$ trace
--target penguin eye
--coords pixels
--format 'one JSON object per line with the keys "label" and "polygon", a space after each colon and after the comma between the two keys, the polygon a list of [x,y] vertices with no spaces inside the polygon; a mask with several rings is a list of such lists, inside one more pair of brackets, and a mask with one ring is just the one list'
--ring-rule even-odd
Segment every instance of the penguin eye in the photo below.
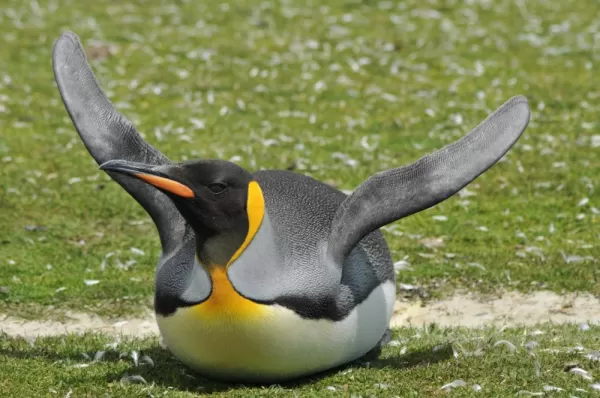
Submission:
{"label": "penguin eye", "polygon": [[221,193],[228,187],[224,184],[220,183],[212,183],[207,186],[207,187],[212,193],[217,194]]}

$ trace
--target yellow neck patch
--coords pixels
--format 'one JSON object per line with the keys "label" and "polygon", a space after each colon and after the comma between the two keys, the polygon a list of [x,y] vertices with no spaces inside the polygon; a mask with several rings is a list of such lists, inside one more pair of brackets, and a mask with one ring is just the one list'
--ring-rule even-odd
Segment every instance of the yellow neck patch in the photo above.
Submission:
{"label": "yellow neck patch", "polygon": [[212,281],[212,291],[210,297],[202,303],[194,307],[198,316],[204,321],[230,321],[251,320],[260,317],[266,313],[266,306],[254,302],[245,298],[237,293],[231,284],[227,276],[226,268],[218,266],[210,267],[210,274]]}
{"label": "yellow neck patch", "polygon": [[263,194],[260,187],[256,181],[249,182],[247,204],[248,228],[247,236],[244,241],[231,258],[226,265],[227,267],[236,260],[247,247],[256,234],[261,224],[264,217],[265,207]]}
{"label": "yellow neck patch", "polygon": [[242,253],[250,243],[256,234],[263,220],[265,209],[263,193],[257,182],[251,181],[248,187],[247,213],[248,219],[248,231],[244,241],[225,266],[211,265],[208,270],[212,281],[212,291],[210,297],[200,304],[195,306],[196,314],[200,316],[203,321],[208,320],[222,321],[247,320],[265,315],[267,306],[251,301],[238,294],[233,287],[227,276],[227,269]]}

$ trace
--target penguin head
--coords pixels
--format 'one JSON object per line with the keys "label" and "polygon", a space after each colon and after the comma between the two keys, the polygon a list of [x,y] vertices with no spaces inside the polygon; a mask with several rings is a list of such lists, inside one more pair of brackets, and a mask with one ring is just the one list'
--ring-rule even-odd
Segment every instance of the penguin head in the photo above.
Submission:
{"label": "penguin head", "polygon": [[202,236],[230,236],[240,243],[250,234],[250,224],[260,223],[264,213],[264,202],[261,189],[248,171],[230,162],[219,160],[198,160],[166,165],[151,165],[121,160],[112,160],[102,164],[100,168],[105,171],[128,175],[143,181],[164,193],[172,200],[181,214],[195,231]]}

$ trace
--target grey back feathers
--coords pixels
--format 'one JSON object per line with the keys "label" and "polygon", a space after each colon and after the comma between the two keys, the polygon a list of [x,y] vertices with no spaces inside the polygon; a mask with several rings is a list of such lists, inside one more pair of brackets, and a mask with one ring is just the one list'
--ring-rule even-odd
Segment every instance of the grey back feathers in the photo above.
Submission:
{"label": "grey back feathers", "polygon": [[521,95],[512,98],[487,118],[468,135],[457,141],[431,154],[427,155],[410,165],[377,173],[360,185],[352,195],[345,200],[337,210],[333,220],[329,240],[329,250],[331,257],[337,261],[344,259],[356,244],[368,233],[380,227],[433,206],[453,195],[467,185],[497,162],[513,145],[525,129],[529,121],[529,107],[526,98]]}
{"label": "grey back feathers", "polygon": [[276,303],[293,309],[297,313],[308,318],[342,319],[358,304],[365,300],[375,287],[385,281],[394,279],[392,262],[387,245],[380,231],[373,232],[360,242],[343,262],[336,263],[327,258],[326,253],[330,226],[336,210],[347,196],[330,186],[306,176],[286,171],[267,170],[257,172],[253,175],[263,190],[268,213],[252,243],[229,269],[228,273],[233,286],[249,298],[264,303]]}

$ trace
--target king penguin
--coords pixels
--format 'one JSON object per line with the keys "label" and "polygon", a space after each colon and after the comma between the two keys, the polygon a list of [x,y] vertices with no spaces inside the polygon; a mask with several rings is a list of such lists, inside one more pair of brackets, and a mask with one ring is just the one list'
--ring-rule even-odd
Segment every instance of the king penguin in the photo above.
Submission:
{"label": "king penguin", "polygon": [[157,228],[162,249],[156,270],[154,307],[159,330],[168,349],[187,366],[207,376],[232,382],[275,383],[306,376],[354,361],[377,348],[388,329],[395,301],[396,287],[391,254],[379,228],[445,201],[495,164],[513,146],[529,123],[529,105],[525,96],[512,97],[463,138],[410,164],[373,174],[349,195],[310,177],[289,171],[263,170],[252,173],[232,163],[219,160],[173,162],[143,139],[129,120],[119,113],[102,91],[86,59],[80,40],[73,32],[66,32],[55,43],[52,59],[55,77],[65,108],[87,150],[104,171],[121,186],[147,211]]}

